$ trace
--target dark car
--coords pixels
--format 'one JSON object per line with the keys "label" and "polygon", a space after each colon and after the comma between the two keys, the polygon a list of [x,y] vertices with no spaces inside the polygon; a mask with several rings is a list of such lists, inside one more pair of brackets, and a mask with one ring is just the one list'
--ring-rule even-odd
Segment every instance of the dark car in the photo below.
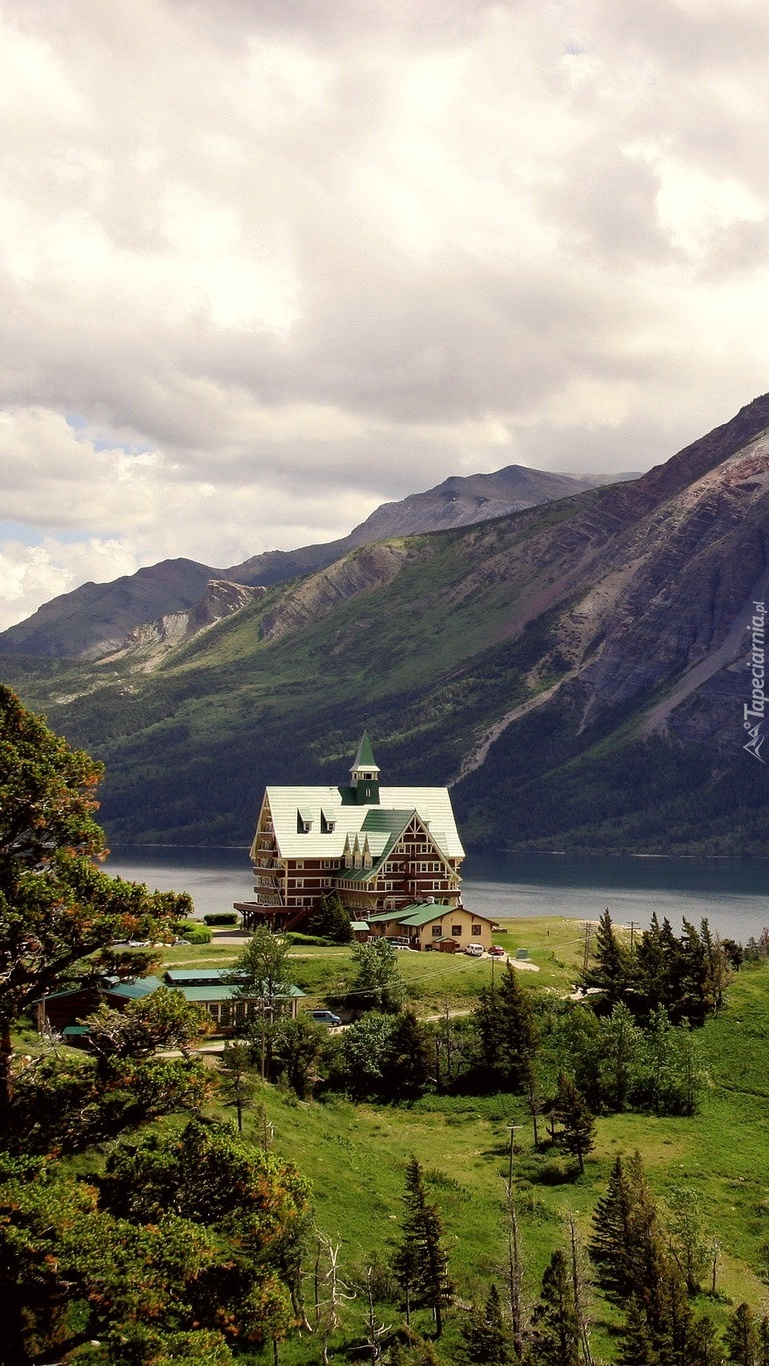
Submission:
{"label": "dark car", "polygon": [[331,1027],[335,1027],[341,1025],[341,1018],[335,1015],[332,1011],[319,1009],[320,1010],[313,1010],[309,1012],[310,1017],[317,1022]]}
{"label": "dark car", "polygon": [[490,948],[489,953],[492,956],[506,956],[507,950],[501,946],[495,945]]}

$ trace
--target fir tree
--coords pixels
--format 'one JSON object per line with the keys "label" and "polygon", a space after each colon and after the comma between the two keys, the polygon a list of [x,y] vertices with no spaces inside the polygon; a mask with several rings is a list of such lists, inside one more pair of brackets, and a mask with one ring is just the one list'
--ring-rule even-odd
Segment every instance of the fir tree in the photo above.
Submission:
{"label": "fir tree", "polygon": [[621,1304],[626,1302],[635,1289],[632,1279],[629,1250],[631,1246],[634,1197],[625,1161],[620,1155],[616,1157],[610,1176],[606,1195],[598,1200],[593,1218],[593,1235],[589,1247],[590,1256],[597,1268],[599,1284],[609,1300]]}
{"label": "fir tree", "polygon": [[633,961],[629,952],[616,935],[608,907],[601,916],[595,936],[594,962],[582,975],[582,982],[585,987],[599,988],[604,994],[603,1000],[613,1006],[624,998],[633,977]]}
{"label": "fir tree", "polygon": [[593,1149],[595,1142],[595,1119],[573,1081],[566,1074],[560,1073],[555,1106],[556,1113],[563,1127],[559,1139],[561,1146],[568,1152],[578,1158],[580,1172],[584,1174],[584,1156]]}
{"label": "fir tree", "polygon": [[579,1366],[580,1327],[574,1299],[571,1275],[564,1252],[556,1250],[544,1272],[540,1300],[532,1315],[531,1360],[539,1366]]}
{"label": "fir tree", "polygon": [[676,1021],[685,1019],[694,1024],[702,1024],[713,1008],[714,1002],[713,988],[711,980],[711,967],[705,947],[696,928],[684,918],[682,922],[682,934],[680,938],[680,958],[681,970],[676,1001],[670,1003],[671,1014]]}
{"label": "fir tree", "polygon": [[432,1309],[435,1318],[436,1338],[441,1336],[443,1325],[443,1310],[453,1294],[453,1287],[448,1275],[448,1257],[443,1245],[443,1226],[437,1207],[428,1200],[424,1185],[422,1168],[415,1157],[408,1163],[404,1201],[406,1211],[402,1226],[403,1240],[394,1260],[393,1269],[406,1298],[408,1311],[412,1304],[426,1306]]}
{"label": "fir tree", "polygon": [[724,1339],[727,1352],[727,1360],[739,1366],[756,1366],[758,1339],[755,1317],[749,1306],[742,1302],[731,1317],[727,1326]]}
{"label": "fir tree", "polygon": [[502,1026],[499,1008],[499,993],[493,988],[482,988],[478,995],[476,1008],[473,1013],[473,1022],[478,1038],[481,1065],[489,1072],[493,1072],[499,1064],[502,1041]]}
{"label": "fir tree", "polygon": [[589,1248],[591,1258],[598,1268],[598,1280],[603,1291],[613,1303],[624,1305],[633,1296],[640,1296],[655,1321],[659,1316],[654,1310],[665,1259],[661,1233],[654,1205],[643,1170],[640,1155],[636,1154],[627,1160],[617,1156],[610,1176],[606,1196],[598,1201],[593,1218],[593,1236]]}
{"label": "fir tree", "polygon": [[656,912],[652,915],[649,929],[641,934],[637,942],[635,959],[636,977],[639,1011],[642,1019],[646,1019],[652,1011],[661,1005],[666,996],[666,956],[658,918]]}
{"label": "fir tree", "polygon": [[473,1306],[469,1321],[461,1327],[463,1361],[481,1366],[510,1366],[515,1360],[511,1330],[503,1315],[501,1300],[496,1286],[492,1285],[483,1308]]}
{"label": "fir tree", "polygon": [[513,1091],[525,1091],[533,1101],[535,1090],[534,1064],[539,1045],[538,1031],[529,993],[521,984],[519,975],[508,961],[498,994],[498,1004],[500,1027],[499,1060],[507,1084]]}
{"label": "fir tree", "polygon": [[323,894],[317,907],[307,923],[307,932],[324,937],[337,944],[349,943],[352,938],[352,932],[350,916],[348,909],[337,892]]}
{"label": "fir tree", "polygon": [[412,1009],[408,1009],[399,1016],[391,1037],[389,1055],[385,1064],[385,1079],[391,1094],[398,1098],[410,1098],[418,1096],[425,1089],[431,1074],[431,1060],[427,1033]]}
{"label": "fir tree", "polygon": [[622,1334],[622,1347],[618,1358],[619,1366],[660,1366],[659,1352],[653,1341],[646,1318],[638,1301],[633,1296],[628,1303],[625,1325]]}

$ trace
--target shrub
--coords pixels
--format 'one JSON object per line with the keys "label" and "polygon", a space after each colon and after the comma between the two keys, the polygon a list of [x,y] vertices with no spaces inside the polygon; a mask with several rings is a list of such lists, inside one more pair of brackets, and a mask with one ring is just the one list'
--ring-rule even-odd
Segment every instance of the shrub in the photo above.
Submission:
{"label": "shrub", "polygon": [[220,912],[218,913],[208,913],[203,916],[203,920],[206,925],[236,925],[240,923],[240,918],[237,912]]}
{"label": "shrub", "polygon": [[204,925],[198,925],[186,931],[182,937],[189,943],[194,945],[207,944],[212,940],[212,933],[211,929]]}

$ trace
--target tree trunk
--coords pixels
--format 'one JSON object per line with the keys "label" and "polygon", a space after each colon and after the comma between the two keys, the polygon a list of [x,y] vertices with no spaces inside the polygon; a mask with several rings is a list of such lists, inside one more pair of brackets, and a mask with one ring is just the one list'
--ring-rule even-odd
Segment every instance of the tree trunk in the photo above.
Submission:
{"label": "tree trunk", "polygon": [[10,1025],[6,1023],[0,1032],[0,1132],[7,1130],[10,1122],[10,1111],[13,1095],[12,1067],[13,1047],[11,1038]]}
{"label": "tree trunk", "polygon": [[522,1270],[518,1229],[517,1215],[511,1193],[509,1194],[507,1211],[508,1217],[508,1290],[511,1324],[516,1357],[520,1361],[523,1355],[523,1314],[521,1293],[522,1279]]}

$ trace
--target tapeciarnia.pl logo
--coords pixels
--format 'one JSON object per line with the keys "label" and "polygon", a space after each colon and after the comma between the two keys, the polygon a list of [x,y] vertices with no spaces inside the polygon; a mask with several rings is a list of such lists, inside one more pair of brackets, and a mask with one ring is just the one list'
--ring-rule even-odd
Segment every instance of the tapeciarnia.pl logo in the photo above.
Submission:
{"label": "tapeciarnia.pl logo", "polygon": [[750,655],[746,663],[751,672],[751,701],[743,706],[743,718],[744,729],[749,733],[749,739],[743,748],[762,763],[767,763],[760,753],[765,737],[762,729],[765,716],[766,701],[765,686],[765,631],[764,626],[766,614],[765,604],[761,601],[753,601],[754,613],[747,628],[751,635]]}

